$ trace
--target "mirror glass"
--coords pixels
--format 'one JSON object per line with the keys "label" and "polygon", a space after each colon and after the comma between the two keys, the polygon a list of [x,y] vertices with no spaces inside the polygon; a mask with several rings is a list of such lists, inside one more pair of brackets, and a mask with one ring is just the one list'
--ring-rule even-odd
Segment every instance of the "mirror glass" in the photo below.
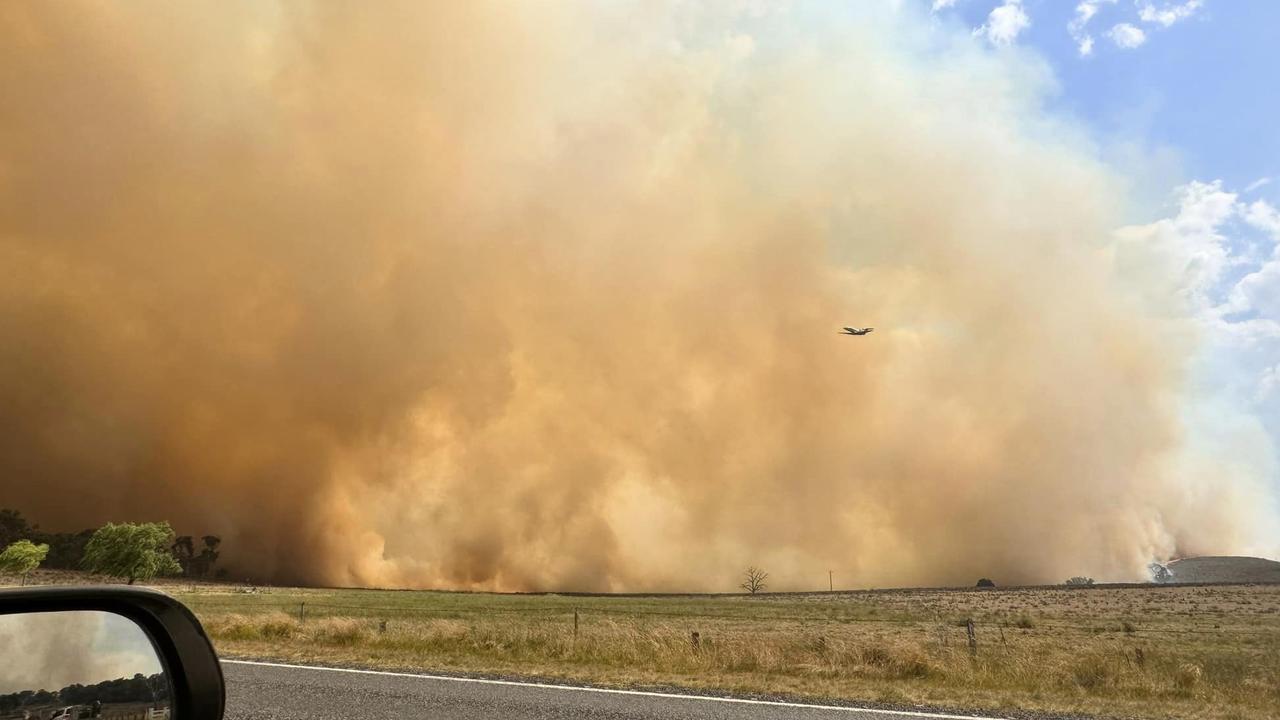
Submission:
{"label": "mirror glass", "polygon": [[80,720],[87,717],[108,720],[164,720],[169,718],[170,687],[158,655],[144,630],[124,616],[98,611],[71,611],[0,615],[0,720]]}

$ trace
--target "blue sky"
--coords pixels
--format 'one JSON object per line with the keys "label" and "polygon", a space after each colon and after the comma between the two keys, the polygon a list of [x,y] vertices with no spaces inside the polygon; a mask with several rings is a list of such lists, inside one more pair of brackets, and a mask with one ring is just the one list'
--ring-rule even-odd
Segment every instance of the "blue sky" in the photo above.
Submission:
{"label": "blue sky", "polygon": [[[1071,24],[1083,2],[1062,0],[1022,0],[1019,7],[1028,22],[1010,42],[1035,49],[1051,63],[1061,88],[1052,108],[1081,119],[1102,140],[1117,138],[1145,140],[1148,150],[1175,153],[1187,178],[1221,178],[1227,187],[1244,188],[1260,178],[1280,175],[1280,95],[1275,72],[1280,61],[1280,3],[1273,0],[1204,0],[1200,3],[1095,0],[1096,12],[1080,30],[1072,31]],[[1004,0],[957,0],[934,11],[940,20],[982,28]],[[1111,35],[1119,24],[1139,29],[1143,41],[1136,47],[1120,47]],[[1092,37],[1092,52],[1084,57],[1079,51],[1080,37]],[[1157,17],[1143,21],[1142,14],[1149,6]]]}

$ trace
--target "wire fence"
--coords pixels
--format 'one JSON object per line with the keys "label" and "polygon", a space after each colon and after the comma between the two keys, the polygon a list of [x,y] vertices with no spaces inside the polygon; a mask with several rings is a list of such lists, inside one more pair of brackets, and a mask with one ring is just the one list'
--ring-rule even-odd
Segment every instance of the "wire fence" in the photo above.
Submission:
{"label": "wire fence", "polygon": [[[802,626],[823,625],[883,625],[912,626],[932,633],[942,628],[965,629],[969,621],[985,631],[1047,630],[1093,634],[1141,635],[1151,633],[1170,635],[1219,635],[1245,630],[1238,621],[1224,629],[1219,622],[1210,627],[1188,625],[1158,626],[1118,618],[1093,624],[1040,619],[1028,620],[1013,617],[953,616],[930,618],[854,615],[835,613],[787,614],[755,611],[731,612],[696,611],[685,608],[666,610],[608,607],[604,602],[581,606],[526,607],[492,606],[465,608],[431,608],[408,606],[351,604],[256,597],[252,599],[210,598],[191,596],[183,600],[198,613],[252,613],[266,611],[282,612],[304,621],[310,618],[340,616],[426,620],[441,619],[479,620],[515,616],[577,623],[580,618],[659,618],[675,621],[728,621],[750,623],[795,623]],[[1280,625],[1249,624],[1248,633],[1280,633]]]}

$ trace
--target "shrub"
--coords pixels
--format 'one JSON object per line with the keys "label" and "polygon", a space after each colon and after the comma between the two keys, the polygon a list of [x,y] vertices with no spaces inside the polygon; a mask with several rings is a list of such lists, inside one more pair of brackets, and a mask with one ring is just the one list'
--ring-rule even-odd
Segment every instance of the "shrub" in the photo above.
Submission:
{"label": "shrub", "polygon": [[1182,663],[1177,669],[1174,674],[1174,684],[1179,690],[1188,691],[1194,688],[1201,680],[1203,673],[1201,669],[1198,665],[1191,663]]}
{"label": "shrub", "polygon": [[861,649],[861,659],[863,664],[879,669],[887,677],[897,679],[918,679],[927,677],[934,673],[934,669],[925,658],[917,653],[908,650],[902,651],[894,651],[878,646],[872,646]]}
{"label": "shrub", "polygon": [[982,578],[977,581],[976,587],[983,588],[993,588],[997,586],[994,581],[988,578]]}
{"label": "shrub", "polygon": [[1098,656],[1089,656],[1078,661],[1071,667],[1071,675],[1076,685],[1088,691],[1096,690],[1107,684],[1112,678],[1113,673],[1105,658]]}
{"label": "shrub", "polygon": [[260,615],[250,616],[231,614],[204,621],[207,632],[214,638],[245,641],[278,640],[292,639],[297,633],[299,624],[294,617],[279,612]]}
{"label": "shrub", "polygon": [[886,667],[891,664],[892,658],[889,652],[883,648],[875,646],[862,649],[861,656],[862,662],[867,665],[882,667]]}
{"label": "shrub", "polygon": [[309,629],[313,640],[324,644],[347,645],[358,643],[365,638],[365,630],[360,621],[350,618],[324,618],[314,622]]}
{"label": "shrub", "polygon": [[913,655],[909,657],[901,658],[894,664],[894,676],[900,678],[921,679],[929,677],[935,673],[934,667],[928,663],[926,659],[922,657]]}
{"label": "shrub", "polygon": [[[1202,677],[1204,682],[1212,684],[1241,686],[1249,683],[1251,673],[1257,665],[1256,661],[1247,656],[1237,656],[1221,654],[1215,654],[1202,658],[1199,664],[1203,672]],[[1277,687],[1278,698],[1280,696],[1280,687]]]}

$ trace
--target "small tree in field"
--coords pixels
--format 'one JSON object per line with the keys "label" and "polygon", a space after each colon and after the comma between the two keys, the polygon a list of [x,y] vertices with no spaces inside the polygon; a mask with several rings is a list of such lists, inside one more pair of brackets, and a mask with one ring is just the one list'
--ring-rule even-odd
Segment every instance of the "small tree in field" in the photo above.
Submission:
{"label": "small tree in field", "polygon": [[34,544],[29,540],[23,539],[12,543],[0,553],[0,572],[6,572],[20,575],[24,586],[29,573],[36,569],[49,553],[49,544]]}
{"label": "small tree in field", "polygon": [[744,572],[745,580],[739,586],[749,593],[753,595],[764,589],[769,574],[753,566],[751,566]]}
{"label": "small tree in field", "polygon": [[1095,584],[1094,578],[1082,576],[1076,576],[1067,580],[1065,584],[1069,586],[1091,586]]}
{"label": "small tree in field", "polygon": [[82,565],[91,572],[126,578],[130,586],[137,580],[147,580],[159,575],[178,574],[182,568],[169,550],[174,538],[174,533],[168,523],[124,523],[118,524],[108,523],[96,531],[86,546]]}

